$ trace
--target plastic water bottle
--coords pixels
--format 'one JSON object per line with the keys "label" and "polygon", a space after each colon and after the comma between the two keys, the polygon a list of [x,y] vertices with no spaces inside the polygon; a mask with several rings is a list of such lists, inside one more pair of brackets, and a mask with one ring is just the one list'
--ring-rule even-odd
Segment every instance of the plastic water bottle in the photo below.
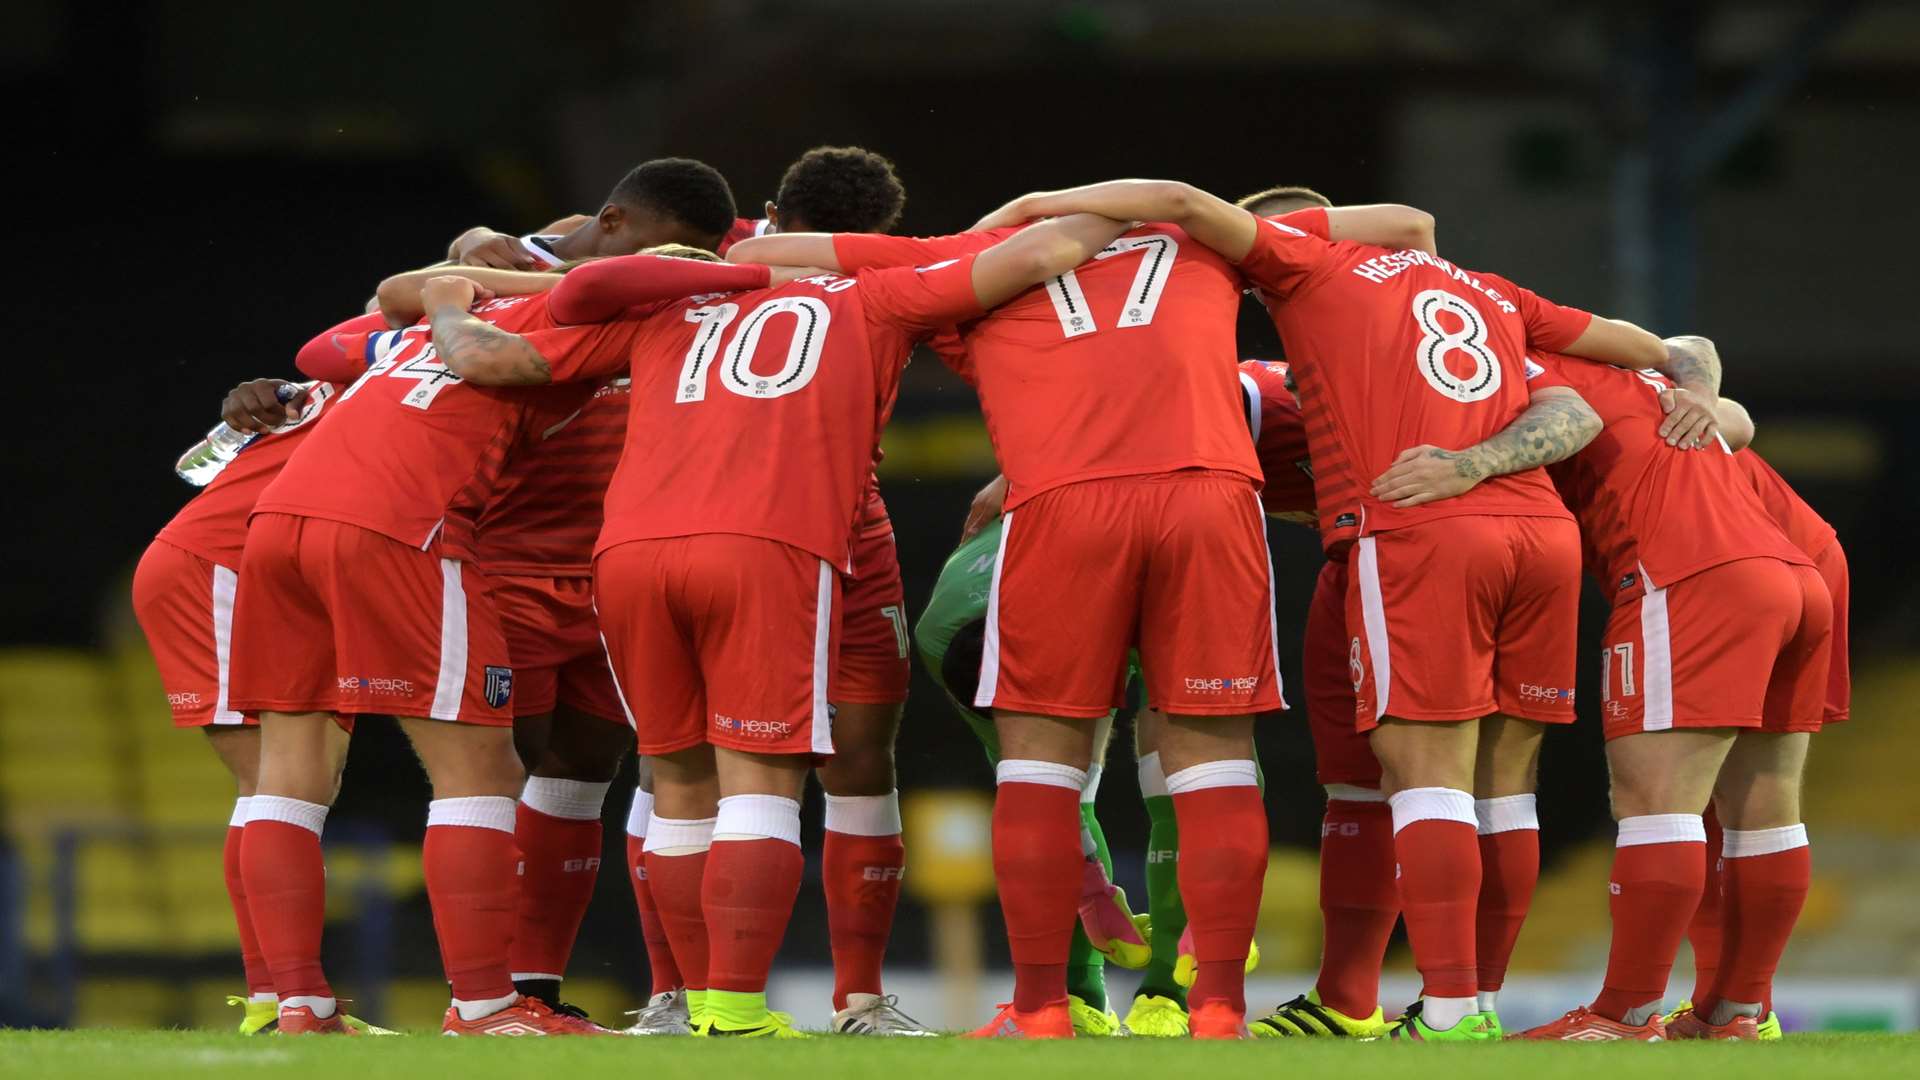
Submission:
{"label": "plastic water bottle", "polygon": [[[176,473],[192,486],[203,487],[213,480],[240,451],[258,437],[259,433],[238,431],[223,420],[208,432],[206,438],[181,455],[176,465]],[[285,405],[311,384],[289,384],[276,387],[275,398]]]}

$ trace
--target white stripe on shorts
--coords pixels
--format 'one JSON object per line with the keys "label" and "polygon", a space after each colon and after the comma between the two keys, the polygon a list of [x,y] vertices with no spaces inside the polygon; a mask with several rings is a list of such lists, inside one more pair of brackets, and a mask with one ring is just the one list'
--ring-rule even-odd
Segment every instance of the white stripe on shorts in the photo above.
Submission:
{"label": "white stripe on shorts", "polygon": [[1647,576],[1645,567],[1641,564],[1640,571],[1646,590],[1640,609],[1643,663],[1642,689],[1644,694],[1643,731],[1671,730],[1673,724],[1672,669],[1671,644],[1667,590],[1658,586]]}
{"label": "white stripe on shorts", "polygon": [[[618,671],[603,630],[598,635],[614,688],[624,716],[630,727],[637,733],[637,722],[628,702],[626,694],[620,682]],[[594,614],[597,626],[600,621],[597,605],[597,596],[590,596],[590,606]]]}
{"label": "white stripe on shorts", "polygon": [[463,700],[468,663],[467,604],[462,581],[462,563],[458,560],[442,558],[440,562],[442,573],[442,611],[440,645],[440,661],[435,692],[429,715],[433,719],[450,721],[458,719]]}
{"label": "white stripe on shorts", "polygon": [[[1267,517],[1257,491],[1249,491],[1254,514],[1261,527],[1263,568],[1267,588],[1269,623],[1269,637],[1276,692],[1280,699],[1280,708],[1287,708],[1284,696],[1284,685],[1280,667],[1277,634],[1277,600],[1275,594]],[[1258,409],[1257,395],[1253,398],[1254,408]],[[1242,379],[1249,378],[1242,373]]]}
{"label": "white stripe on shorts", "polygon": [[244,723],[244,715],[228,708],[233,614],[237,585],[237,575],[234,570],[215,564],[212,568],[211,602],[213,638],[216,656],[217,693],[212,722],[217,725],[238,725]]}
{"label": "white stripe on shorts", "polygon": [[835,571],[824,559],[820,563],[816,601],[816,623],[813,658],[812,717],[811,750],[816,754],[824,755],[834,753],[831,713],[828,699],[831,664],[832,593]]}
{"label": "white stripe on shorts", "polygon": [[983,647],[979,681],[973,705],[978,708],[991,707],[994,703],[1000,666],[1000,644],[999,620],[1002,573],[1005,565],[1008,540],[1010,535],[1013,513],[1009,511],[1002,515],[1001,534],[991,581],[984,627]]}
{"label": "white stripe on shorts", "polygon": [[1361,594],[1363,622],[1375,687],[1375,720],[1384,717],[1388,711],[1391,680],[1391,662],[1383,599],[1380,586],[1375,537],[1363,537],[1358,540],[1355,562]]}

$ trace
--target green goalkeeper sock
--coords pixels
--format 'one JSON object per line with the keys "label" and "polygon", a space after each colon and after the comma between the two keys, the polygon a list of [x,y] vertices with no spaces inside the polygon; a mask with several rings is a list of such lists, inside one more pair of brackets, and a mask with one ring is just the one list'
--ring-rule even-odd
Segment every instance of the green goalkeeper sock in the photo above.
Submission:
{"label": "green goalkeeper sock", "polygon": [[[1093,948],[1084,930],[1076,920],[1068,959],[1067,982],[1069,994],[1080,998],[1090,1006],[1100,1010],[1108,1009],[1104,977],[1105,957]],[[1112,865],[1104,835],[1091,802],[1083,802],[1080,807],[1083,831],[1091,836],[1097,857],[1111,879]]]}
{"label": "green goalkeeper sock", "polygon": [[1151,925],[1151,960],[1143,972],[1138,994],[1164,996],[1186,1005],[1186,992],[1175,983],[1173,975],[1178,949],[1178,941],[1186,926],[1186,918],[1178,883],[1178,829],[1172,798],[1167,795],[1152,795],[1144,799],[1150,822],[1146,874]]}

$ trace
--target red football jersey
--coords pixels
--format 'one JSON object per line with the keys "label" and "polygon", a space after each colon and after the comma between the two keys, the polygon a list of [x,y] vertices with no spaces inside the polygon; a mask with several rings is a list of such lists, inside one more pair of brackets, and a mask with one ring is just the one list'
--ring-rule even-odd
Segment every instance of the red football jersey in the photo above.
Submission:
{"label": "red football jersey", "polygon": [[[523,389],[478,387],[460,379],[438,359],[425,322],[403,329],[363,335],[368,370],[331,405],[332,419],[308,438],[262,495],[254,511],[295,514],[350,523],[425,550],[437,537],[449,557],[473,560],[471,524],[490,496],[512,449],[528,431],[539,431],[574,412],[589,391],[579,387]],[[548,310],[547,294],[498,298],[474,306],[475,316],[526,337],[550,361],[601,334],[601,326],[557,327]],[[340,340],[350,350],[363,339],[343,334]]]}
{"label": "red football jersey", "polygon": [[245,541],[247,521],[258,499],[345,387],[339,383],[312,383],[306,406],[294,420],[274,431],[256,437],[158,533],[156,537],[227,569],[238,569]]}
{"label": "red football jersey", "polygon": [[[862,512],[878,438],[897,390],[899,375],[913,344],[943,325],[980,314],[969,257],[918,269],[905,267],[850,277],[826,274],[770,289],[704,295],[637,309],[606,325],[602,343],[551,363],[555,380],[599,379],[632,366],[627,442],[606,499],[606,520],[595,551],[629,541],[711,533],[759,536],[806,550],[848,572],[851,537]],[[571,279],[555,289],[556,303],[566,304]]]}
{"label": "red football jersey", "polygon": [[1296,399],[1285,383],[1289,366],[1285,363],[1246,359],[1238,366],[1247,404],[1247,425],[1254,438],[1256,455],[1263,473],[1262,502],[1265,512],[1311,523],[1315,507],[1313,477],[1304,422]]}
{"label": "red football jersey", "polygon": [[1601,434],[1578,454],[1549,468],[1555,485],[1580,522],[1586,568],[1617,601],[1643,592],[1646,582],[1663,587],[1717,565],[1745,558],[1769,557],[1807,566],[1811,562],[1776,526],[1724,444],[1703,450],[1670,448],[1657,432],[1664,417],[1658,394],[1672,385],[1656,372],[1633,372],[1609,365],[1542,353],[1535,357],[1546,372],[1535,385],[1567,385],[1578,391],[1606,424]]}
{"label": "red football jersey", "polygon": [[588,577],[595,545],[602,525],[604,499],[624,444],[629,402],[629,379],[620,376],[597,388],[577,412],[541,429],[528,432],[526,441],[512,454],[477,522],[476,559],[490,574]]}
{"label": "red football jersey", "polygon": [[1735,454],[1734,459],[1750,482],[1769,514],[1794,544],[1810,557],[1816,556],[1837,538],[1836,530],[1793,490],[1789,484],[1759,455],[1749,448]]}
{"label": "red football jersey", "polygon": [[1407,448],[1424,444],[1460,450],[1494,435],[1521,414],[1530,404],[1524,365],[1527,348],[1559,349],[1583,333],[1592,315],[1556,305],[1495,275],[1472,272],[1425,253],[1326,240],[1326,211],[1315,208],[1261,221],[1253,248],[1239,269],[1259,288],[1287,352],[1305,414],[1314,467],[1321,523],[1329,548],[1345,541],[1341,530],[1356,526],[1362,535],[1457,514],[1566,516],[1545,474],[1537,470],[1489,479],[1466,494],[1402,510],[1369,496],[1370,484]]}
{"label": "red football jersey", "polygon": [[764,235],[770,224],[769,219],[763,218],[755,219],[737,218],[733,226],[723,237],[715,253],[724,256],[733,244],[745,239]]}
{"label": "red football jersey", "polygon": [[[1009,481],[1007,510],[1053,487],[1090,479],[1204,468],[1237,472],[1258,483],[1261,471],[1241,416],[1235,329],[1241,278],[1225,260],[1172,225],[1150,224],[1122,236],[1093,260],[992,310],[987,316],[957,326],[958,343],[936,341],[936,353],[975,387],[1001,469]],[[924,262],[982,250],[1018,230],[1011,228],[931,239],[841,233],[835,237],[836,256],[846,270]]]}

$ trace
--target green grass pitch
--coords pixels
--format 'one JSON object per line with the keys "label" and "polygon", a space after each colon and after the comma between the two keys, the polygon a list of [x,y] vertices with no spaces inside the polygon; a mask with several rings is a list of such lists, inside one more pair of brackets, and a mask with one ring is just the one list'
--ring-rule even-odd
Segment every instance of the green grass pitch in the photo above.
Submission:
{"label": "green grass pitch", "polygon": [[997,1080],[1118,1080],[1128,1077],[1285,1080],[1455,1080],[1479,1076],[1533,1080],[1767,1080],[1796,1077],[1823,1080],[1920,1076],[1920,1035],[1800,1035],[1772,1044],[1508,1044],[1493,1046],[1412,1046],[1395,1044],[1262,1042],[1206,1045],[1141,1039],[1040,1043],[823,1037],[810,1042],[714,1042],[686,1039],[451,1040],[428,1036],[370,1039],[257,1037],[185,1032],[96,1031],[0,1032],[0,1075],[13,1080],[42,1077],[321,1078],[328,1080],[482,1080],[488,1078],[581,1080],[591,1076],[741,1080],[936,1080],[987,1077]]}

